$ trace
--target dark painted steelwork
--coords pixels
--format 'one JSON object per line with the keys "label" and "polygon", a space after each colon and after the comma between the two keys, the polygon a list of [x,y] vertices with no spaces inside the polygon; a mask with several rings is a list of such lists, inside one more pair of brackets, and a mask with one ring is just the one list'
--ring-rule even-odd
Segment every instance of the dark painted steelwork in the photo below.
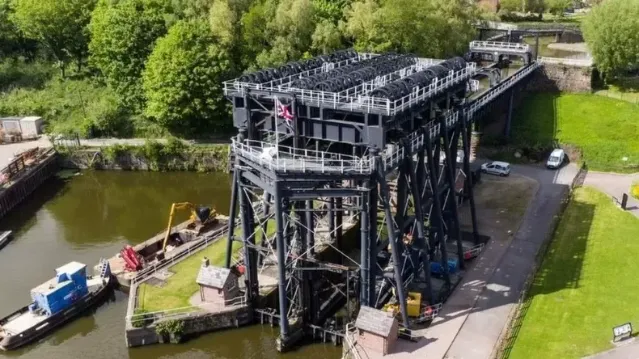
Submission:
{"label": "dark painted steelwork", "polygon": [[[464,104],[469,76],[430,97],[392,115],[377,111],[349,110],[343,103],[329,107],[287,90],[286,85],[276,91],[255,87],[227,94],[233,103],[234,125],[240,129],[240,134],[232,146],[236,161],[233,184],[237,197],[231,205],[233,214],[235,201],[239,201],[244,247],[242,260],[246,268],[247,297],[256,306],[259,295],[258,272],[277,281],[280,325],[279,350],[285,350],[293,345],[303,329],[325,325],[334,308],[342,307],[351,295],[357,296],[361,305],[381,307],[393,298],[398,302],[403,326],[408,328],[412,325],[407,310],[407,292],[420,290],[428,304],[437,304],[447,296],[452,286],[448,265],[447,240],[455,242],[460,267],[464,265],[456,190],[457,150],[461,139],[464,156],[462,168],[466,176],[462,195],[470,204],[474,239],[479,244],[479,239],[469,160],[472,117]],[[435,293],[430,265],[435,258],[441,261],[444,291]],[[256,214],[251,202],[262,196],[263,206],[256,225]],[[269,231],[268,219],[275,216],[275,231]],[[278,103],[290,107],[290,120]],[[355,259],[348,256],[358,246],[360,251]],[[256,245],[256,232],[266,233]],[[451,121],[449,115],[459,113],[459,121]],[[228,251],[232,248],[233,235],[229,234]],[[231,255],[227,252],[227,266],[231,265]],[[389,185],[397,189],[391,193]],[[277,79],[283,85],[286,79]]]}

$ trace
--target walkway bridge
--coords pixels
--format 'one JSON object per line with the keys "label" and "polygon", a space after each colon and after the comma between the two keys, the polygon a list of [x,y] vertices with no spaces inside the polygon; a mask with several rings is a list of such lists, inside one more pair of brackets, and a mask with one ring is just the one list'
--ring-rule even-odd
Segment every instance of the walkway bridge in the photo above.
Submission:
{"label": "walkway bridge", "polygon": [[533,59],[531,47],[527,44],[507,42],[487,41],[472,41],[470,44],[470,54],[487,54],[493,56],[493,61],[498,62],[505,56],[516,56],[521,57],[526,65],[531,63]]}
{"label": "walkway bridge", "polygon": [[[237,213],[238,204],[243,231],[239,234],[229,231],[226,263],[229,267],[241,259],[232,257],[233,241],[242,242],[241,264],[245,267],[246,297],[256,308],[260,302],[259,283],[264,273],[274,273],[279,299],[277,311],[280,330],[279,349],[284,350],[296,341],[305,329],[324,326],[331,314],[327,308],[338,308],[354,298],[362,305],[380,308],[393,296],[399,304],[403,326],[410,327],[412,323],[407,314],[407,291],[420,291],[429,305],[440,305],[460,280],[467,261],[484,246],[478,232],[469,162],[471,126],[497,98],[510,95],[516,90],[540,64],[531,62],[484,93],[470,100],[472,77],[480,71],[475,64],[456,58],[446,60],[424,59],[392,54],[362,54],[346,51],[244,76],[224,84],[224,92],[233,102],[234,124],[240,131],[232,143],[235,165],[230,213]],[[471,43],[471,50],[499,52],[505,54],[528,54],[528,49],[520,44],[488,43]],[[472,233],[462,236],[457,207],[465,199],[471,210]],[[254,213],[251,204],[256,201],[263,202],[263,213]],[[228,225],[233,229],[235,220],[232,215]],[[458,149],[464,152],[463,159],[458,159]],[[330,248],[330,256],[321,248]]]}

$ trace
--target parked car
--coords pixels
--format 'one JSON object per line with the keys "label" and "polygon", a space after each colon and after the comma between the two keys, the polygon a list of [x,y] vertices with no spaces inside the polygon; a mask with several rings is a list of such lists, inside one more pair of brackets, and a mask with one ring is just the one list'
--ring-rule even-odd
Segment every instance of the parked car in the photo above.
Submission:
{"label": "parked car", "polygon": [[553,150],[548,159],[546,165],[548,168],[553,169],[559,168],[563,163],[565,159],[565,153],[563,149],[556,149],[554,150]]}
{"label": "parked car", "polygon": [[481,165],[481,172],[485,173],[502,176],[509,176],[511,168],[509,163],[506,162],[496,161],[485,163]]}

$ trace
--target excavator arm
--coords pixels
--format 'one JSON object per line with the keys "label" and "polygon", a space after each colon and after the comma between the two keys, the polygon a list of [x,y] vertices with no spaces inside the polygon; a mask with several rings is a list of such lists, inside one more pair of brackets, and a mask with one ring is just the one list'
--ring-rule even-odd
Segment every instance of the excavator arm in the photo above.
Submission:
{"label": "excavator arm", "polygon": [[[189,202],[182,202],[180,203],[174,203],[172,204],[169,216],[168,224],[165,236],[162,247],[162,251],[164,254],[170,236],[173,225],[174,218],[176,210],[190,210],[191,213],[190,220],[193,223],[205,223],[210,218],[216,216],[216,210],[211,210],[202,212],[198,212],[197,207],[193,204]],[[202,219],[202,216],[207,217]]]}

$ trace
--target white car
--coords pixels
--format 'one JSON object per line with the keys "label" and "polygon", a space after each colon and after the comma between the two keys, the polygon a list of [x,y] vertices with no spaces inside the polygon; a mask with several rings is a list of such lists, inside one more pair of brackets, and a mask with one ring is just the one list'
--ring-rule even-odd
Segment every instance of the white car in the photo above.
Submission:
{"label": "white car", "polygon": [[565,159],[565,153],[563,149],[557,149],[553,150],[548,159],[546,164],[547,168],[554,169],[556,169],[560,167],[563,163]]}
{"label": "white car", "polygon": [[496,161],[485,163],[481,165],[481,172],[485,173],[502,176],[509,176],[511,169],[509,163],[506,162]]}

